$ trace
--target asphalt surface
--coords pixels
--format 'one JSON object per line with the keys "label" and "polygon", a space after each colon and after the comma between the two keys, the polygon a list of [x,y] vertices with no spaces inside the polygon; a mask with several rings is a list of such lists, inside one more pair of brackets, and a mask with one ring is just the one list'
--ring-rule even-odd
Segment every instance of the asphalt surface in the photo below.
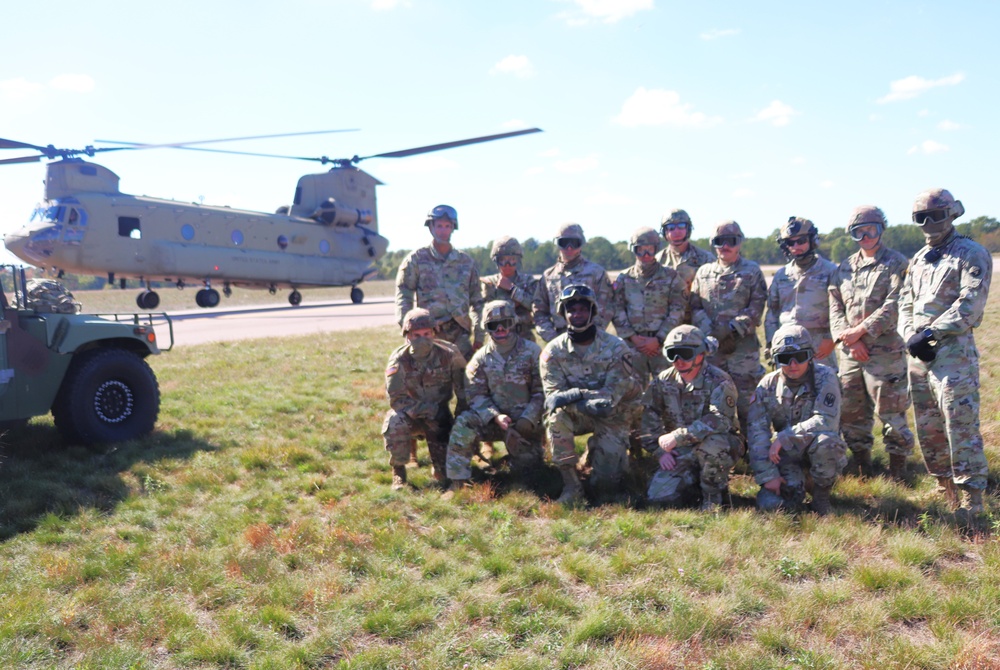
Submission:
{"label": "asphalt surface", "polygon": [[[367,328],[395,324],[394,303],[393,298],[373,298],[356,305],[348,301],[303,303],[295,307],[288,305],[274,305],[225,309],[205,309],[169,312],[173,328],[174,346],[194,345],[213,342],[301,335]],[[163,321],[153,320],[161,347],[167,346],[168,338]]]}

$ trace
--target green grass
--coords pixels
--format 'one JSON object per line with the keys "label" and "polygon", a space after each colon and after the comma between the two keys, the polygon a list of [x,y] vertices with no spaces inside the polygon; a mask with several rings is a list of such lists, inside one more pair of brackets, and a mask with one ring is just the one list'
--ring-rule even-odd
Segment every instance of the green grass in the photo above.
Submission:
{"label": "green grass", "polygon": [[[164,401],[156,433],[103,453],[61,444],[49,418],[4,436],[0,474],[0,667],[49,668],[878,668],[991,668],[1000,656],[1000,519],[994,489],[986,499],[991,514],[971,525],[945,511],[924,474],[911,486],[847,477],[836,484],[833,516],[759,514],[752,510],[753,481],[745,474],[734,477],[735,507],[718,514],[608,506],[567,510],[548,501],[560,488],[555,473],[543,473],[525,487],[499,477],[492,487],[479,482],[450,503],[441,501],[422,445],[422,468],[411,472],[412,490],[393,492],[379,432],[384,411],[383,363],[399,338],[391,328],[313,337],[180,348],[152,360]],[[988,445],[1000,438],[998,318],[991,315],[979,333],[983,352],[983,425]],[[990,446],[991,486],[997,481],[997,450]]]}

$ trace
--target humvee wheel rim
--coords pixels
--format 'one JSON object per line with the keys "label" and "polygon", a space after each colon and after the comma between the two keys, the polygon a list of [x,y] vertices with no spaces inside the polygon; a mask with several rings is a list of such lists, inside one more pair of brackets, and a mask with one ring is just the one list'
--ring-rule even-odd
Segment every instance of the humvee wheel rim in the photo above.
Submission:
{"label": "humvee wheel rim", "polygon": [[94,398],[94,408],[97,415],[101,420],[107,423],[119,423],[125,420],[132,414],[134,403],[133,393],[126,383],[116,380],[108,380],[98,388]]}

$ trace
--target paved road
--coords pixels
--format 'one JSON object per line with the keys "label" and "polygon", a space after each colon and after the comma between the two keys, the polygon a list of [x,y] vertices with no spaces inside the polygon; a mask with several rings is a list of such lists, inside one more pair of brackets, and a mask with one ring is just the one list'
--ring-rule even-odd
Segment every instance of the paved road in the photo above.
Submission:
{"label": "paved road", "polygon": [[[303,303],[299,306],[279,305],[227,309],[179,311],[169,313],[172,320],[175,346],[195,345],[209,342],[309,334],[372,327],[395,324],[394,301],[390,298],[375,298],[356,305],[348,301],[335,301],[315,303]],[[167,334],[162,330],[163,326],[154,321],[161,345],[167,345]]]}

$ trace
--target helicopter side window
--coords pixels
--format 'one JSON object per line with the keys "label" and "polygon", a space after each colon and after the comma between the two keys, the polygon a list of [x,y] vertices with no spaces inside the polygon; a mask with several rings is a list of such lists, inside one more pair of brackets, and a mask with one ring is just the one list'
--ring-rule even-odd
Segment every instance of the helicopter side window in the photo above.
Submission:
{"label": "helicopter side window", "polygon": [[277,243],[280,249],[285,250],[288,245],[288,238],[284,235],[280,235],[277,239]]}
{"label": "helicopter side window", "polygon": [[194,227],[190,224],[184,224],[181,228],[181,234],[183,239],[187,241],[193,240],[195,233]]}
{"label": "helicopter side window", "polygon": [[329,241],[325,239],[319,241],[319,246],[320,250],[324,255],[329,254],[331,247]]}
{"label": "helicopter side window", "polygon": [[87,214],[85,210],[77,208],[72,208],[69,210],[68,223],[69,225],[80,226],[86,226],[88,221]]}
{"label": "helicopter side window", "polygon": [[239,230],[233,230],[231,234],[231,239],[234,245],[239,246],[243,244],[244,240],[244,234]]}
{"label": "helicopter side window", "polygon": [[136,240],[141,239],[140,219],[136,217],[123,217],[118,218],[119,235],[123,237],[129,237]]}

